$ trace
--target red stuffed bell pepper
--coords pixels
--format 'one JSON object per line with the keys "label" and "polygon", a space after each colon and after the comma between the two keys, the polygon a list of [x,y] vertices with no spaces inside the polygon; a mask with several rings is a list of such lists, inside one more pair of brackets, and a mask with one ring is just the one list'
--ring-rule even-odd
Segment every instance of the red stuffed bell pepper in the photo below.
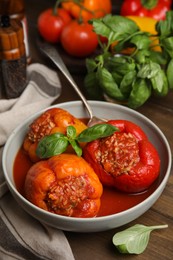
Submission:
{"label": "red stuffed bell pepper", "polygon": [[170,10],[171,8],[172,0],[125,0],[122,5],[121,8],[120,14],[124,16],[130,16],[128,15],[139,16],[144,16],[151,17],[157,20],[161,20],[165,19],[166,12]]}
{"label": "red stuffed bell pepper", "polygon": [[123,120],[112,120],[107,122],[119,128],[119,130],[112,135],[108,137],[96,140],[89,143],[85,146],[83,153],[84,159],[89,162],[92,167],[97,174],[99,178],[103,185],[114,187],[122,191],[130,193],[140,192],[145,190],[155,181],[159,174],[160,168],[160,159],[158,154],[155,148],[152,144],[148,139],[146,135],[140,127],[133,123],[129,121]]}

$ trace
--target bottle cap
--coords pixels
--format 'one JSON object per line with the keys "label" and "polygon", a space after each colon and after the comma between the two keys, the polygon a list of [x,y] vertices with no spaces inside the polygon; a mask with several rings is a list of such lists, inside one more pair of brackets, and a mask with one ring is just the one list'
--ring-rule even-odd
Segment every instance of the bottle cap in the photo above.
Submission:
{"label": "bottle cap", "polygon": [[3,15],[10,15],[11,18],[18,18],[15,16],[21,16],[19,15],[23,16],[24,10],[24,0],[1,0],[0,7],[0,14]]}

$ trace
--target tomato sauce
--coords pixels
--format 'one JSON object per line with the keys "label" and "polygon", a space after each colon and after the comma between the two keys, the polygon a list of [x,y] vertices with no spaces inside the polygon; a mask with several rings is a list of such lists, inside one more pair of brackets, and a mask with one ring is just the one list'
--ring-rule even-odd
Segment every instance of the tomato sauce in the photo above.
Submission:
{"label": "tomato sauce", "polygon": [[[116,189],[105,187],[104,188],[103,194],[101,198],[101,207],[98,216],[105,216],[117,213],[128,209],[138,204],[147,198],[158,186],[158,181],[156,181],[148,190],[142,193],[136,194],[128,194],[121,192],[117,191]],[[14,179],[16,186],[17,190],[24,196],[25,196],[24,189],[25,175],[26,177],[27,172],[32,165],[32,163],[29,159],[27,155],[25,153],[22,148],[21,148],[17,154],[15,160],[13,173],[14,175]]]}

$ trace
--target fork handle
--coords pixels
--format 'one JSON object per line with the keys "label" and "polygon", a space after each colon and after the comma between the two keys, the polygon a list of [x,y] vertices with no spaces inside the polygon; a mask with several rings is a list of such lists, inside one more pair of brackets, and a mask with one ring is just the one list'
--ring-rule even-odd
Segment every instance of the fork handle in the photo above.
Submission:
{"label": "fork handle", "polygon": [[71,75],[61,57],[56,49],[57,48],[55,48],[47,43],[40,47],[40,50],[50,58],[59,69],[62,73],[67,79],[71,84],[74,89],[77,93],[83,102],[89,114],[90,118],[94,117],[93,116],[93,113],[91,108],[86,99],[78,87]]}

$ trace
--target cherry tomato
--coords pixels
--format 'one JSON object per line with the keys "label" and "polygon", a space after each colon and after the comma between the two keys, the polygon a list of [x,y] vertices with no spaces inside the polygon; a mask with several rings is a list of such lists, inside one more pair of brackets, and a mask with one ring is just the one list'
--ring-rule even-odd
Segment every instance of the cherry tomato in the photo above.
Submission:
{"label": "cherry tomato", "polygon": [[60,36],[63,29],[65,25],[66,25],[70,22],[72,18],[71,17],[67,11],[61,8],[57,8],[56,10],[56,14],[54,14],[54,10],[50,8],[44,11],[39,15],[38,20],[38,29],[40,34],[45,40],[49,42],[54,43],[58,42],[60,40]]}
{"label": "cherry tomato", "polygon": [[93,53],[97,47],[98,43],[98,39],[96,34],[97,33],[93,32],[93,28],[92,25],[86,22],[80,23],[78,21],[74,20],[68,24],[63,30],[61,36],[61,43],[66,52],[71,55],[77,57],[85,57]]}
{"label": "cherry tomato", "polygon": [[112,9],[112,5],[111,0],[84,0],[79,2],[81,6],[80,6],[72,1],[70,1],[62,3],[62,7],[70,12],[71,15],[76,18],[80,18],[79,17],[83,19],[83,21],[88,21],[89,19],[102,17],[109,13],[111,13]]}

